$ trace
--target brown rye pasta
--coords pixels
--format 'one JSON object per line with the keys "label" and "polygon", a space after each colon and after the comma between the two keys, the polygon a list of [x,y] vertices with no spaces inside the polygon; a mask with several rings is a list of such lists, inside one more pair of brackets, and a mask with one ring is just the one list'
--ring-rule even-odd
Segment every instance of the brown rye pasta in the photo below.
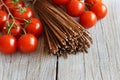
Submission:
{"label": "brown rye pasta", "polygon": [[38,15],[38,16],[41,20],[44,26],[44,28],[45,36],[47,40],[47,45],[45,46],[49,46],[48,49],[49,49],[49,53],[53,55],[62,56],[67,56],[67,54],[77,54],[75,53],[80,52],[87,53],[88,51],[88,49],[92,43],[92,39],[89,34],[89,32],[78,23],[75,21],[59,7],[54,4],[48,0],[28,0],[31,1],[33,3],[33,7],[35,10],[35,11]]}

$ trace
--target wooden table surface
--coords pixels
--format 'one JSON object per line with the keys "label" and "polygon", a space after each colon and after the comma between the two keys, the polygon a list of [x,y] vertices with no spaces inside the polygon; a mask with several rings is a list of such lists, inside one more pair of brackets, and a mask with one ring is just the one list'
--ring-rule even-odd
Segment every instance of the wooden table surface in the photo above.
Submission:
{"label": "wooden table surface", "polygon": [[40,44],[38,50],[32,54],[28,55],[22,54],[19,52],[16,53],[16,54],[9,56],[4,55],[0,54],[0,80],[120,80],[120,1],[118,0],[104,0],[104,1],[108,7],[109,11],[107,17],[104,19],[98,22],[93,28],[89,30],[94,41],[94,43],[89,50],[89,53],[87,54],[82,54],[72,55],[68,56],[68,59],[60,58],[55,57],[57,56],[50,56],[46,54],[48,53],[43,52],[43,46],[44,39],[41,38],[40,40]]}

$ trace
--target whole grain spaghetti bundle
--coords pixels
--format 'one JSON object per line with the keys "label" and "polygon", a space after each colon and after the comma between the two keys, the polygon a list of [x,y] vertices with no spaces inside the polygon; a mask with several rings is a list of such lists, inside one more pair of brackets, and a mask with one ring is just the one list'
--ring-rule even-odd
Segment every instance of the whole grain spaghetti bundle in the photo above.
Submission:
{"label": "whole grain spaghetti bundle", "polygon": [[87,50],[90,46],[92,42],[92,40],[87,30],[84,29],[80,24],[75,21],[59,7],[58,7],[48,0],[32,0],[33,4],[33,8],[35,9],[35,13],[36,12],[43,23],[44,27],[44,30],[46,38],[48,45],[45,45],[49,47],[49,53],[54,55],[63,56],[67,55],[68,54],[76,54],[78,52],[83,52],[87,53],[88,52]]}

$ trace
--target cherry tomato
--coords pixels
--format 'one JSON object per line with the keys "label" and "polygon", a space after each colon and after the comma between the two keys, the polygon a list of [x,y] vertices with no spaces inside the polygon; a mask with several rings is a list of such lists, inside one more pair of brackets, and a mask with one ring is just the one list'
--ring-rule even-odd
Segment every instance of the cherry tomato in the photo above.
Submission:
{"label": "cherry tomato", "polygon": [[67,13],[71,16],[76,17],[80,16],[80,14],[84,11],[85,7],[83,2],[76,0],[72,0],[67,4],[66,9]]}
{"label": "cherry tomato", "polygon": [[14,17],[20,21],[21,22],[25,22],[25,20],[29,20],[33,15],[33,13],[31,9],[32,8],[26,7],[22,8],[21,8],[16,11],[13,13]]}
{"label": "cherry tomato", "polygon": [[11,35],[3,35],[1,36],[0,37],[0,52],[2,52],[4,54],[11,54],[15,52],[17,48],[17,43],[16,38]]}
{"label": "cherry tomato", "polygon": [[6,12],[2,11],[0,11],[0,30],[4,29],[3,28],[3,24],[7,21],[7,16],[8,16]]}
{"label": "cherry tomato", "polygon": [[38,45],[38,41],[36,37],[34,35],[30,34],[28,34],[21,36],[18,40],[18,48],[21,52],[25,53],[29,53],[35,51],[36,50]]}
{"label": "cherry tomato", "polygon": [[[3,34],[7,34],[9,30],[10,29],[10,33],[11,33],[11,35],[15,36],[16,38],[19,38],[22,34],[23,31],[22,30],[20,22],[18,20],[15,20],[15,23],[13,24],[13,20],[12,19],[9,20],[9,23],[10,25],[8,25],[7,21],[6,24],[4,25],[2,33],[3,32]],[[13,25],[12,24],[13,24]],[[10,28],[11,28],[11,29]]]}
{"label": "cherry tomato", "polygon": [[102,0],[84,0],[85,4],[88,4],[91,5],[89,4],[93,5],[98,2],[102,2]]}
{"label": "cherry tomato", "polygon": [[80,17],[80,20],[79,21],[82,26],[86,28],[90,28],[94,25],[96,24],[97,20],[97,18],[95,14],[91,11],[85,11],[87,12],[83,12]]}
{"label": "cherry tomato", "polygon": [[0,10],[4,10],[3,9],[4,5],[3,7],[1,1],[0,4]]}
{"label": "cherry tomato", "polygon": [[41,34],[43,29],[43,25],[42,24],[39,20],[35,18],[31,18],[29,25],[28,23],[26,27],[26,32],[29,33],[30,33],[37,37],[38,38]]}
{"label": "cherry tomato", "polygon": [[0,3],[0,10],[6,12],[7,14],[7,11],[5,7],[4,8],[4,4],[3,6],[1,2]]}
{"label": "cherry tomato", "polygon": [[24,2],[20,0],[6,0],[4,1],[6,5],[7,5],[11,12],[13,12],[20,8],[25,6]]}
{"label": "cherry tomato", "polygon": [[89,10],[90,10],[92,6],[98,2],[102,2],[102,0],[84,0],[85,4]]}
{"label": "cherry tomato", "polygon": [[96,14],[97,18],[97,19],[101,19],[105,17],[107,14],[107,9],[106,5],[100,2],[96,3],[91,9],[91,11],[92,11]]}
{"label": "cherry tomato", "polygon": [[64,5],[68,3],[70,1],[68,0],[52,0],[55,4],[60,5]]}

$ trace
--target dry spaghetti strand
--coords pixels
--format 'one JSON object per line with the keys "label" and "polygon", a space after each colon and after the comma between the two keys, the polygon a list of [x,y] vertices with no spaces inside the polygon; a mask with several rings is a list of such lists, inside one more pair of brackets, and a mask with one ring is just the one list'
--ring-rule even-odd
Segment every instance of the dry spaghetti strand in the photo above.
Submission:
{"label": "dry spaghetti strand", "polygon": [[49,44],[45,46],[49,46],[49,53],[55,55],[62,56],[66,56],[68,54],[76,54],[78,52],[82,52],[86,53],[88,52],[87,50],[90,46],[92,43],[92,38],[90,36],[88,31],[83,28],[80,24],[75,21],[67,14],[60,8],[51,3],[49,0],[30,0],[34,3],[33,6],[40,19],[41,19],[44,25],[45,37],[46,35],[47,43]]}

